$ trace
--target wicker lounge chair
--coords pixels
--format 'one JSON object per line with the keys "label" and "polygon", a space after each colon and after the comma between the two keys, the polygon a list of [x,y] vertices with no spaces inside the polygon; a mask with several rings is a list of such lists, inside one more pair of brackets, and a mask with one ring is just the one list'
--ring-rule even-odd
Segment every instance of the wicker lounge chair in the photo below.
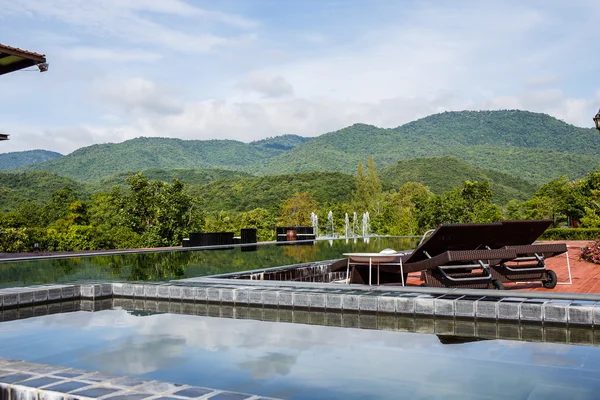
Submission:
{"label": "wicker lounge chair", "polygon": [[[566,244],[532,244],[552,222],[550,221],[506,221],[502,222],[479,224],[442,224],[410,254],[398,255],[398,259],[392,262],[378,265],[377,283],[382,284],[395,284],[406,281],[408,273],[421,271],[425,286],[447,287],[490,288],[503,289],[503,282],[529,281],[538,280],[546,287],[554,287],[556,283],[556,274],[545,266],[544,259],[566,252]],[[354,265],[349,281],[353,283],[368,282],[368,270],[358,265]],[[403,272],[405,277],[398,277]]]}

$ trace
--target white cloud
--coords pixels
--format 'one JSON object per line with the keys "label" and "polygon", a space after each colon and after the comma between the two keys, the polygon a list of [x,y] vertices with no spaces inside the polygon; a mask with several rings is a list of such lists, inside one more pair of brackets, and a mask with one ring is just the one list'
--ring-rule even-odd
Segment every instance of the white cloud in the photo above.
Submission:
{"label": "white cloud", "polygon": [[290,95],[294,93],[293,86],[285,79],[278,75],[272,75],[259,72],[254,72],[249,75],[237,85],[240,88],[245,91],[255,92],[260,94],[265,97],[280,97]]}
{"label": "white cloud", "polygon": [[[595,22],[600,16],[600,7],[592,1],[579,0],[567,6],[560,2],[487,2],[386,4],[384,14],[377,19],[357,10],[354,21],[333,14],[312,24],[283,11],[273,17],[250,11],[251,18],[235,12],[202,9],[190,1],[106,0],[49,0],[41,3],[31,0],[0,0],[4,9],[21,18],[30,18],[47,31],[46,21],[68,27],[57,33],[67,37],[81,32],[78,43],[60,41],[54,56],[67,52],[68,60],[49,55],[52,70],[43,77],[55,103],[71,109],[61,121],[24,118],[16,107],[29,108],[37,99],[22,95],[3,102],[3,127],[13,133],[10,143],[1,145],[5,152],[49,144],[50,148],[66,153],[82,145],[108,141],[119,141],[139,136],[168,136],[189,139],[229,138],[247,141],[287,133],[314,136],[360,122],[391,128],[440,111],[470,109],[524,109],[546,113],[576,125],[588,126],[600,102],[600,89],[594,86],[600,60],[591,57]],[[8,89],[27,85],[27,81],[16,74],[8,78]],[[261,6],[250,2],[241,9],[255,11]],[[59,94],[66,82],[73,89]],[[557,22],[567,27],[557,34]],[[90,108],[99,116],[89,120]],[[121,60],[116,69],[112,60]],[[34,81],[29,89],[38,90]]]}

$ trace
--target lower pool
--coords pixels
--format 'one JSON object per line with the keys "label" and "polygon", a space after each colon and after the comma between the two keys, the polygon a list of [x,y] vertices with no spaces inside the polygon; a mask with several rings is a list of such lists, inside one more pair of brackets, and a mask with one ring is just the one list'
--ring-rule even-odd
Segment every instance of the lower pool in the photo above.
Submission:
{"label": "lower pool", "polygon": [[444,344],[434,335],[333,327],[171,314],[153,314],[115,310],[58,314],[0,323],[0,357],[99,371],[289,399],[357,399],[396,398],[427,399],[596,399],[600,390],[600,348],[568,345],[495,340],[450,344]]}

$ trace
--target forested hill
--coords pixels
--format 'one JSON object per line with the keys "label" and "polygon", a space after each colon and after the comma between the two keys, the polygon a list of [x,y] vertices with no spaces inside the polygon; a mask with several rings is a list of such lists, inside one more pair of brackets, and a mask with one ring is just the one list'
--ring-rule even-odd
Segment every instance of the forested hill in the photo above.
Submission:
{"label": "forested hill", "polygon": [[463,185],[465,180],[476,181],[490,181],[493,195],[493,201],[497,204],[504,204],[512,199],[524,201],[530,198],[538,190],[536,186],[520,178],[496,171],[474,167],[454,156],[436,157],[404,160],[380,170],[381,180],[398,189],[407,182],[419,182],[429,187],[432,192],[439,194]]}
{"label": "forested hill", "polygon": [[[231,180],[243,178],[249,178],[254,177],[247,173],[236,171],[216,169],[161,169],[156,168],[140,171],[144,176],[152,180],[158,180],[169,183],[176,179],[181,181],[188,185],[204,185],[216,180]],[[102,179],[99,182],[90,184],[93,192],[104,191],[110,191],[112,187],[116,186],[127,187],[126,181],[129,176],[137,172],[128,171],[118,173]]]}
{"label": "forested hill", "polygon": [[596,168],[600,162],[600,136],[595,129],[578,128],[544,114],[513,110],[509,111],[473,111],[447,112],[430,116],[393,129],[385,129],[363,124],[356,124],[346,128],[319,136],[308,142],[270,160],[266,163],[256,167],[256,173],[267,174],[277,171],[290,173],[298,171],[318,170],[355,171],[357,163],[372,155],[378,166],[383,167],[404,159],[448,155],[457,156],[475,166],[502,171],[521,177],[535,183],[542,183],[562,175],[566,175],[573,178],[582,176]]}
{"label": "forested hill", "polygon": [[260,147],[271,149],[282,150],[289,150],[297,146],[310,140],[311,138],[288,134],[287,135],[283,135],[264,139],[256,141],[250,143],[250,145]]}
{"label": "forested hill", "polygon": [[167,138],[138,138],[115,144],[105,144],[95,145],[79,149],[68,155],[48,162],[27,167],[27,170],[43,170],[53,172],[82,181],[98,181],[115,173],[130,171],[141,171],[154,168],[167,169],[181,168],[186,169],[209,168],[219,168],[244,171],[248,166],[280,154],[281,150],[271,149],[231,140],[186,140]]}
{"label": "forested hill", "polygon": [[40,163],[62,157],[62,154],[55,152],[44,150],[28,150],[30,151],[13,152],[0,154],[0,171],[3,171]]}
{"label": "forested hill", "polygon": [[595,129],[577,128],[547,115],[523,111],[462,111],[437,114],[391,129],[385,129],[363,124],[356,124],[340,130],[309,139],[293,135],[286,135],[249,143],[226,140],[188,140],[157,138],[138,138],[121,143],[96,145],[80,149],[64,157],[27,167],[26,170],[45,170],[83,181],[97,181],[120,172],[145,170],[153,168],[174,169],[216,168],[241,171],[261,175],[316,171],[336,171],[354,174],[359,161],[365,162],[371,155],[380,168],[408,159],[449,155],[458,157],[476,167],[496,170],[520,177],[532,183],[541,184],[563,175],[573,178],[582,177],[600,164],[600,136]]}

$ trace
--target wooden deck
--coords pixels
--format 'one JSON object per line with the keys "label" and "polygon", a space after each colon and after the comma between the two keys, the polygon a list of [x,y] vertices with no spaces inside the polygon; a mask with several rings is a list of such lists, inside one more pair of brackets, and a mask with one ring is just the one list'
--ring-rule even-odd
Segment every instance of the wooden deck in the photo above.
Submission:
{"label": "wooden deck", "polygon": [[[557,273],[559,284],[553,289],[547,289],[542,287],[540,283],[530,284],[505,284],[505,289],[510,290],[539,291],[562,292],[589,293],[600,293],[600,265],[594,264],[581,259],[581,248],[587,245],[590,241],[564,241],[568,246],[568,255],[571,269],[572,281],[571,285],[568,284],[569,280],[566,255],[561,255],[546,260],[547,267],[553,270]],[[411,273],[407,283],[410,286],[417,286],[421,284],[420,273]]]}

